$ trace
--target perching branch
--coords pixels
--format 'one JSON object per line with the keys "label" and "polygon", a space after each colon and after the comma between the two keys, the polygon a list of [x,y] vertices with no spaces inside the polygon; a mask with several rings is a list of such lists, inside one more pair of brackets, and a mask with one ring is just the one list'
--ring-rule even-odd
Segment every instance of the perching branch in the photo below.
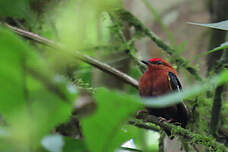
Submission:
{"label": "perching branch", "polygon": [[81,60],[101,70],[104,72],[111,74],[115,76],[119,79],[123,81],[128,84],[132,85],[133,87],[138,88],[138,81],[124,73],[110,66],[109,65],[99,61],[89,56],[85,55],[83,55],[77,52],[77,57]]}
{"label": "perching branch", "polygon": [[[111,74],[116,77],[128,84],[132,85],[133,87],[138,88],[138,84],[137,80],[118,70],[112,67],[107,64],[101,62],[89,56],[81,54],[81,53],[75,51],[75,57],[105,72]],[[34,41],[48,46],[54,48],[61,50],[65,49],[59,44],[51,40],[49,40],[45,38],[31,32],[26,31],[10,25],[6,24],[7,28],[8,27],[15,32],[22,36],[26,38],[28,38]]]}
{"label": "perching branch", "polygon": [[136,31],[136,32],[141,33],[146,36],[150,38],[151,40],[155,42],[155,44],[167,53],[173,57],[178,65],[183,67],[184,68],[198,80],[201,81],[202,79],[199,74],[196,68],[190,65],[188,61],[187,61],[183,58],[178,55],[177,56],[176,50],[171,47],[157,36],[156,34],[151,31],[145,26],[141,23],[141,21],[129,12],[125,10],[121,9],[120,9],[116,11],[116,12],[121,19],[128,22],[128,23],[134,27],[135,27]]}
{"label": "perching branch", "polygon": [[188,140],[190,143],[199,144],[203,145],[209,148],[209,150],[215,152],[219,151],[224,152],[222,151],[227,151],[227,148],[223,145],[219,143],[218,143],[212,138],[207,136],[194,133],[193,133],[190,131],[179,126],[174,125],[166,122],[164,121],[160,121],[156,116],[145,114],[147,113],[139,113],[137,116],[137,118],[142,120],[145,122],[150,122],[155,124],[159,126],[164,130],[168,130],[172,132],[173,135],[176,135],[184,137],[184,139]]}
{"label": "perching branch", "polygon": [[127,122],[131,125],[135,126],[139,128],[150,130],[159,132],[160,130],[161,129],[157,126],[153,124],[145,124],[147,123],[140,121],[142,120],[136,120],[138,119],[134,120],[130,120]]}

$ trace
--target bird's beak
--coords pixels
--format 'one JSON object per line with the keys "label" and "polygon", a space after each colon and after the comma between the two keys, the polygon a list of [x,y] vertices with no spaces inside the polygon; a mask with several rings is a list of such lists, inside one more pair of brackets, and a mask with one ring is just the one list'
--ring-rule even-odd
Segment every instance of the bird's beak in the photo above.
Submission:
{"label": "bird's beak", "polygon": [[145,60],[141,60],[141,62],[147,65],[151,62]]}

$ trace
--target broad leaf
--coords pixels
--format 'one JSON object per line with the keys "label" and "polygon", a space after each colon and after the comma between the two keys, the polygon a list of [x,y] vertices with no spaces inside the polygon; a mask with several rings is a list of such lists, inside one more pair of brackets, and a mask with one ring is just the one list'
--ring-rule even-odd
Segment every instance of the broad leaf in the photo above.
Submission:
{"label": "broad leaf", "polygon": [[4,117],[8,117],[14,112],[12,111],[17,111],[19,107],[23,107],[26,103],[25,102],[24,90],[23,71],[23,63],[24,59],[26,56],[28,51],[28,47],[17,37],[9,31],[4,28],[0,26],[0,44],[1,48],[0,63],[0,85],[1,83],[0,92],[0,113],[4,115]]}
{"label": "broad leaf", "polygon": [[192,60],[196,59],[204,55],[205,55],[218,51],[228,48],[228,42],[225,42],[223,43],[219,46],[211,50],[204,52],[203,52],[199,54],[194,57],[193,58]]}
{"label": "broad leaf", "polygon": [[216,23],[203,24],[197,23],[188,22],[189,24],[202,26],[216,29],[224,30],[228,30],[228,20],[224,20],[226,21],[223,21]]}
{"label": "broad leaf", "polygon": [[[0,113],[9,125],[6,128],[11,136],[1,139],[5,141],[0,143],[0,148],[5,148],[4,142],[13,142],[15,144],[11,144],[11,149],[19,149],[22,151],[26,151],[31,145],[34,149],[39,146],[39,142],[42,137],[47,134],[57,125],[67,120],[71,114],[72,105],[71,102],[75,97],[75,93],[71,94],[69,90],[66,89],[67,83],[63,80],[59,78],[57,80],[53,72],[44,64],[40,58],[31,47],[17,36],[13,34],[9,31],[1,27],[0,28],[0,44],[1,48],[0,65],[0,85],[1,83],[0,92]],[[31,74],[31,70],[35,71],[36,73]],[[63,96],[59,95],[60,91]]]}
{"label": "broad leaf", "polygon": [[85,141],[87,145],[89,150],[95,152],[113,152],[115,148],[116,148],[125,141],[129,138],[127,134],[121,127],[130,116],[136,113],[136,112],[141,106],[139,99],[119,93],[102,89],[98,89],[95,95],[95,99],[97,103],[97,108],[93,115],[86,118],[82,120],[82,124],[83,134],[85,138]]}
{"label": "broad leaf", "polygon": [[67,137],[64,137],[64,143],[63,152],[86,152],[88,151],[83,141],[81,140],[71,138]]}
{"label": "broad leaf", "polygon": [[211,53],[213,51],[218,51],[219,50],[228,48],[228,42],[225,42],[220,45],[220,46],[213,49],[207,52]]}
{"label": "broad leaf", "polygon": [[0,0],[0,17],[4,16],[4,17],[8,16],[12,17],[27,18],[28,16],[28,14],[32,13],[29,10],[29,0]]}

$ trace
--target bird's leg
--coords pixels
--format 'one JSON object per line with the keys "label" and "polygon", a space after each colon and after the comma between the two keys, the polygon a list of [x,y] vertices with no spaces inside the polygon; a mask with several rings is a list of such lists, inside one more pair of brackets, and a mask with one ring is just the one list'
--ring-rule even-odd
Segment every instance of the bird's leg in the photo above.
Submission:
{"label": "bird's leg", "polygon": [[159,119],[159,123],[161,123],[165,121],[166,122],[170,123],[174,120],[171,118],[168,120],[162,117],[157,118]]}
{"label": "bird's leg", "polygon": [[168,120],[166,120],[166,119],[162,117],[158,117],[159,121],[159,123],[161,123]]}
{"label": "bird's leg", "polygon": [[171,119],[167,120],[168,123],[170,123],[175,119],[169,118]]}

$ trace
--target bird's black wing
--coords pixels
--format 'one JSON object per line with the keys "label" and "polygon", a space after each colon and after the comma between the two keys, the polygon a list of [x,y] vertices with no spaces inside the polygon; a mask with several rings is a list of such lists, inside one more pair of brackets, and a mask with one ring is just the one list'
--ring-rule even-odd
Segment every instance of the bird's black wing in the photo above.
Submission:
{"label": "bird's black wing", "polygon": [[175,74],[171,72],[168,73],[170,83],[171,85],[172,90],[177,91],[181,91],[182,89],[181,83],[180,82]]}
{"label": "bird's black wing", "polygon": [[[178,113],[180,117],[181,118],[179,118],[181,122],[182,120],[182,127],[185,127],[189,118],[189,112],[186,106],[182,101],[181,103],[177,104]],[[173,91],[181,91],[182,89],[181,83],[180,82],[175,74],[171,72],[168,73],[168,74],[171,87]]]}

